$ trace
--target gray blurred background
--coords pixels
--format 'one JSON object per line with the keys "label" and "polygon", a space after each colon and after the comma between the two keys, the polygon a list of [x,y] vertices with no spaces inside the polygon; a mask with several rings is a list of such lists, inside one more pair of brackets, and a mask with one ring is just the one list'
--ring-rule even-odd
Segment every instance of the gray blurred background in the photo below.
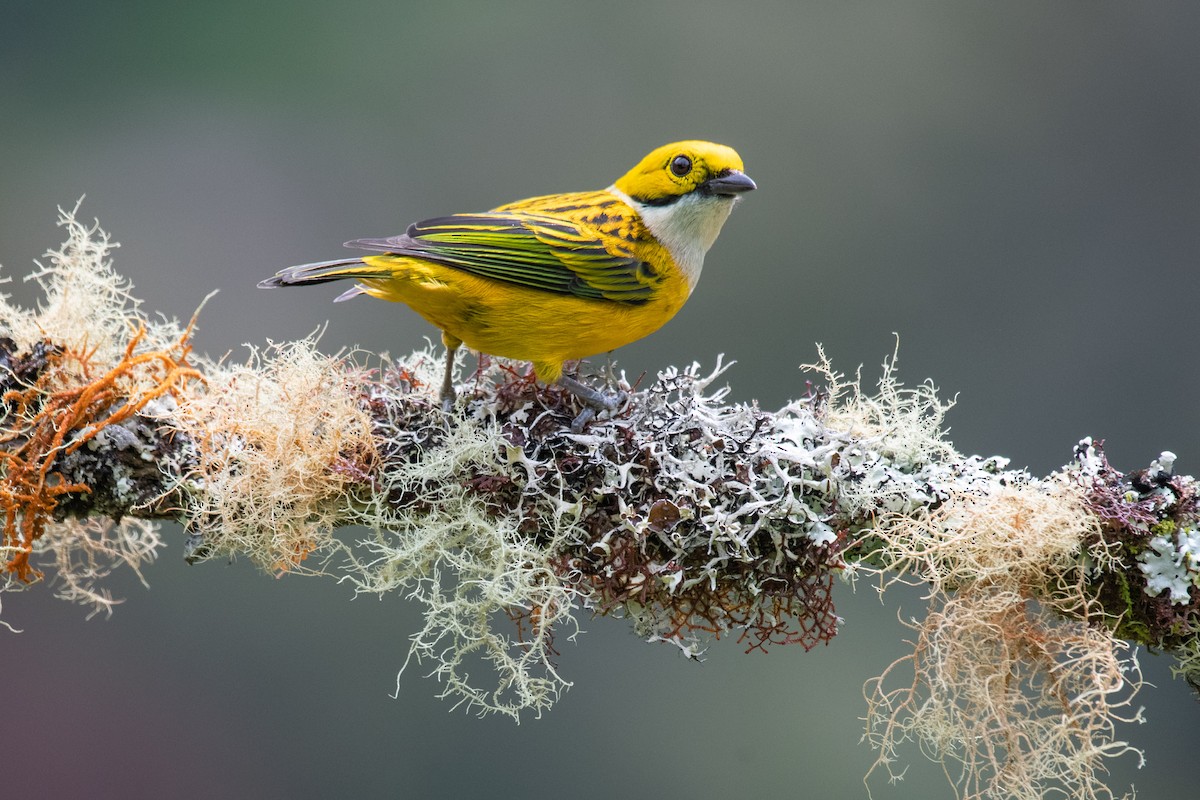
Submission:
{"label": "gray blurred background", "polygon": [[[1079,437],[1104,437],[1113,465],[1131,471],[1171,448],[1183,473],[1200,473],[1196,307],[1200,242],[1200,6],[1193,2],[557,3],[239,2],[9,2],[0,9],[0,263],[14,277],[60,240],[54,209],[88,193],[82,208],[122,242],[114,258],[150,309],[186,319],[209,290],[222,290],[202,314],[196,348],[210,354],[304,336],[328,319],[323,347],[407,353],[435,332],[406,308],[368,300],[330,306],[339,289],[262,293],[253,284],[285,265],[340,256],[342,240],[395,233],[415,218],[481,209],[528,195],[606,186],[657,144],[700,137],[736,146],[759,185],[725,226],[692,301],[662,332],[617,354],[630,374],[726,354],[739,362],[727,375],[735,398],[775,409],[804,390],[797,364],[814,359],[818,340],[844,372],[865,363],[872,382],[899,332],[901,374],[911,385],[929,377],[958,401],[950,437],[963,452],[1004,455],[1042,475],[1065,463]],[[403,598],[351,600],[350,589],[314,579],[265,577],[244,563],[184,567],[175,528],[170,548],[148,572],[149,592],[124,575],[112,585],[127,600],[108,622],[53,600],[44,588],[4,598],[3,617],[26,632],[0,637],[5,794],[33,797],[866,797],[860,780],[874,755],[860,743],[861,684],[903,652],[898,618],[921,614],[920,597],[838,589],[845,633],[826,648],[745,655],[733,640],[713,644],[703,665],[684,661],[671,647],[642,645],[620,620],[588,620],[579,643],[564,645],[560,669],[577,684],[542,720],[476,719],[432,698],[439,686],[412,672],[395,701],[388,696],[418,618]],[[1192,796],[1200,707],[1162,659],[1146,653],[1148,724],[1119,730],[1147,752],[1145,770],[1127,758],[1112,764],[1115,789],[1136,781],[1143,798]],[[876,798],[951,797],[939,771],[915,752],[903,785],[874,784]],[[19,279],[5,290],[33,298]]]}

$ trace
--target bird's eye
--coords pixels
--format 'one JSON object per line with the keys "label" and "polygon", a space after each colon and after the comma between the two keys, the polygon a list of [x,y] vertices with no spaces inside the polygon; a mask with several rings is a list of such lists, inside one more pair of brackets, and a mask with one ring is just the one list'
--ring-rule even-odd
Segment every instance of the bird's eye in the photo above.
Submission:
{"label": "bird's eye", "polygon": [[684,155],[678,155],[670,162],[670,168],[673,174],[678,177],[686,176],[692,170],[692,162],[690,158]]}

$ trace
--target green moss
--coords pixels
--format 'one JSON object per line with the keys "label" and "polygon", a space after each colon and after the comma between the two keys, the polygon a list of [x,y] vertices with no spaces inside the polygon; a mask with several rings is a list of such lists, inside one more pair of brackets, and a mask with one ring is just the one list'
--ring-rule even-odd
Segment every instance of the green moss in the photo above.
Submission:
{"label": "green moss", "polygon": [[1119,614],[1113,615],[1118,621],[1114,630],[1114,634],[1123,639],[1146,645],[1155,645],[1158,638],[1153,636],[1150,626],[1135,613],[1134,604],[1134,590],[1125,574],[1118,572],[1112,574],[1123,607]]}
{"label": "green moss", "polygon": [[1151,534],[1158,536],[1171,537],[1176,531],[1176,523],[1171,519],[1165,519],[1153,525],[1150,529]]}

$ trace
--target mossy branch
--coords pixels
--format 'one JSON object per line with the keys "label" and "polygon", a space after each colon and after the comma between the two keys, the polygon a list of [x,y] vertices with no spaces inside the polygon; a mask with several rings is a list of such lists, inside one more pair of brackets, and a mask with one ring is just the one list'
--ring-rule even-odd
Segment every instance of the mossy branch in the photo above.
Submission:
{"label": "mossy branch", "polygon": [[[0,306],[0,507],[4,509],[2,590],[14,591],[53,577],[63,595],[103,611],[113,602],[97,582],[115,565],[139,566],[163,545],[153,520],[182,522],[189,561],[244,556],[271,571],[331,575],[363,592],[401,591],[424,605],[426,626],[413,636],[410,658],[431,665],[447,697],[482,712],[544,712],[570,683],[554,667],[555,643],[582,613],[622,616],[648,641],[670,642],[693,656],[713,637],[732,633],[747,650],[830,642],[838,630],[831,589],[835,575],[913,582],[929,588],[930,614],[915,627],[915,651],[867,685],[868,739],[881,753],[877,766],[890,771],[898,743],[913,737],[948,765],[960,796],[1040,796],[1050,788],[1083,798],[1110,795],[1099,779],[1104,759],[1132,749],[1116,737],[1115,722],[1138,716],[1128,703],[1140,684],[1127,640],[1172,653],[1190,681],[1200,677],[1200,515],[1194,478],[1174,474],[1169,453],[1137,473],[1118,473],[1090,439],[1073,448],[1068,465],[1044,478],[1008,468],[1006,459],[961,456],[943,436],[944,404],[930,384],[908,389],[896,381],[894,356],[871,393],[835,372],[823,355],[810,369],[822,385],[775,412],[726,401],[721,367],[670,369],[631,388],[622,409],[573,434],[576,399],[555,387],[538,386],[521,366],[492,360],[461,382],[457,408],[444,414],[436,398],[440,357],[427,350],[397,361],[320,354],[311,340],[269,347],[238,366],[191,355],[190,328],[146,318],[110,265],[108,237],[65,213],[68,241],[37,274],[47,298],[36,311]],[[493,685],[468,681],[469,665],[480,658],[492,666]]]}

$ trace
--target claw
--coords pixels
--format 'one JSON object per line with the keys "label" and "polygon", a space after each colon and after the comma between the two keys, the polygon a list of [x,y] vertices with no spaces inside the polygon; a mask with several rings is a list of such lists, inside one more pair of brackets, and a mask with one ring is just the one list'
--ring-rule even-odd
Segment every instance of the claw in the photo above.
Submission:
{"label": "claw", "polygon": [[597,409],[589,405],[584,408],[576,418],[572,421],[570,426],[571,432],[577,434],[582,433],[585,427],[594,419],[597,414]]}

